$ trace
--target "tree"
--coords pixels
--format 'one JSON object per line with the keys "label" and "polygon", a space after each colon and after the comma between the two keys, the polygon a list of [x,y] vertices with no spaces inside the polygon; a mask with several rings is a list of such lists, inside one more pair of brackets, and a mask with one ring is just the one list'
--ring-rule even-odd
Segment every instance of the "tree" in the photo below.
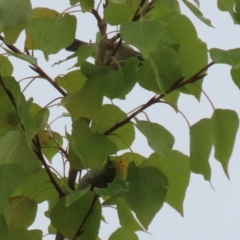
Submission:
{"label": "tree", "polygon": [[[5,33],[0,38],[6,45],[3,49],[5,54],[1,55],[0,102],[1,110],[0,137],[0,175],[1,239],[42,239],[42,232],[38,230],[27,230],[36,217],[37,204],[48,201],[49,210],[46,214],[51,222],[49,232],[54,235],[58,231],[58,239],[62,239],[62,235],[70,239],[97,239],[100,226],[102,206],[116,206],[121,227],[114,232],[109,239],[113,240],[118,238],[137,239],[136,231],[145,231],[165,201],[183,216],[183,203],[191,172],[201,174],[207,182],[211,180],[210,153],[213,147],[215,157],[221,164],[228,178],[228,166],[239,124],[237,113],[231,109],[216,109],[213,104],[212,116],[191,124],[177,106],[182,94],[193,96],[199,101],[202,94],[207,96],[201,87],[209,68],[218,62],[232,66],[231,77],[239,89],[239,49],[223,50],[215,48],[209,49],[211,62],[207,58],[208,47],[197,35],[194,27],[189,18],[181,14],[178,2],[173,0],[139,1],[107,1],[99,4],[89,0],[69,1],[72,5],[77,4],[76,8],[69,8],[60,13],[52,9],[40,8],[32,9],[30,0],[17,1],[4,0],[0,5],[2,13],[1,20],[1,32]],[[73,14],[75,9],[79,10],[79,3],[83,12],[91,13],[97,21],[98,31],[96,42],[80,47],[75,53],[64,60],[58,59],[59,66],[77,56],[75,64],[77,68],[66,73],[61,70],[54,79],[42,68],[38,58],[32,53],[43,52],[46,62],[49,57],[72,44],[75,39],[77,20]],[[190,156],[173,149],[174,135],[159,123],[152,122],[144,111],[157,104],[159,109],[163,104],[159,103],[164,103],[185,118],[190,131]],[[104,188],[100,185],[93,189],[88,185],[81,189],[77,189],[77,173],[87,169],[100,169],[105,166],[108,158],[113,163],[116,173],[115,179]],[[38,105],[33,98],[26,99],[25,91],[37,77],[47,81],[47,87],[56,89],[59,95],[45,106]],[[150,99],[142,105],[141,99],[137,99],[139,106],[128,114],[118,107],[116,99],[124,100],[130,94],[137,83],[152,95]],[[37,75],[28,77],[31,81],[23,88],[22,83],[13,73],[14,66],[9,60],[6,54],[27,62]],[[71,119],[72,129],[60,129],[54,132],[48,115],[60,104],[66,109],[60,118]],[[131,149],[137,129],[145,136],[152,151],[149,156],[143,156]],[[124,41],[140,51],[145,61],[143,62],[135,56],[120,62],[116,56]],[[228,11],[235,23],[239,23],[239,1],[218,1],[218,8],[222,11]],[[186,1],[182,2],[204,23],[211,27],[211,21],[204,18],[197,5]],[[21,31],[26,32],[24,47],[15,47]],[[106,25],[119,26],[119,31],[106,36]],[[56,157],[63,167],[62,172],[58,174],[52,161]],[[105,61],[106,47],[109,51],[109,41],[112,49],[109,58]],[[96,65],[87,61],[91,55],[95,55]],[[141,119],[138,113],[145,113],[145,117]],[[110,99],[107,104],[102,99]],[[89,170],[86,177],[93,173]]]}

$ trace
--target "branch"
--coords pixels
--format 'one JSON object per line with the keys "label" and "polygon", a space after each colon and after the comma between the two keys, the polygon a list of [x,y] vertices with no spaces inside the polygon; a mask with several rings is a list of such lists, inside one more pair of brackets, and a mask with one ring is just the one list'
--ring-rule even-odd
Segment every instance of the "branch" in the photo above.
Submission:
{"label": "branch", "polygon": [[143,9],[141,13],[139,12],[134,16],[133,21],[137,21],[138,20],[143,16],[147,14],[147,13],[153,9],[153,5],[155,1],[156,0],[152,0],[152,1],[148,3],[144,9]]}
{"label": "branch", "polygon": [[68,95],[67,94],[61,87],[46,74],[40,67],[36,66],[29,66],[32,70],[36,72],[42,77],[45,79],[56,89],[64,96]]}
{"label": "branch", "polygon": [[99,196],[96,194],[95,194],[93,198],[93,200],[89,209],[82,222],[73,239],[74,239],[80,236],[83,232],[83,230],[82,229],[87,220],[92,212],[94,207],[94,205]]}
{"label": "branch", "polygon": [[165,96],[171,92],[181,87],[191,83],[195,82],[200,79],[207,75],[203,73],[206,71],[204,70],[206,70],[214,64],[214,62],[211,62],[200,70],[195,74],[185,81],[183,81],[183,78],[181,78],[169,88],[166,92],[159,95],[160,96],[155,96],[150,99],[147,103],[143,105],[125,119],[120,122],[117,123],[113,126],[104,132],[103,134],[108,135],[112,132],[124,125],[130,122],[131,119],[144,110],[154,104],[158,102]]}
{"label": "branch", "polygon": [[[42,77],[45,79],[56,89],[64,96],[66,96],[67,95],[65,91],[55,82],[38,66],[32,65],[33,66],[29,66],[32,70],[36,72]],[[6,44],[4,41],[4,37],[0,35],[0,40],[2,40],[9,49],[13,52],[19,54],[25,54],[18,49],[18,48],[13,45]],[[28,55],[30,54],[28,53],[30,52],[26,51]]]}
{"label": "branch", "polygon": [[46,171],[51,181],[59,195],[60,198],[64,197],[66,195],[57,183],[52,175],[52,173],[49,168],[42,154],[41,147],[38,135],[35,136],[35,141],[33,138],[32,142],[35,148],[33,148],[34,151],[38,157],[38,158],[42,163],[45,168]]}
{"label": "branch", "polygon": [[[35,150],[33,147],[33,149],[37,156],[40,161],[41,161],[45,168],[47,173],[48,174],[51,181],[58,193],[60,197],[66,196],[65,195],[64,193],[57,183],[53,177],[51,172],[48,167],[48,166],[46,163],[41,151],[41,148],[39,140],[38,135],[36,135],[35,138],[37,141],[36,143],[33,138],[32,142],[35,147]],[[1,76],[0,77],[0,83],[3,88],[5,91],[8,97],[16,111],[18,112],[17,104],[16,103],[14,97],[11,92],[5,85]],[[25,129],[22,123],[21,126],[24,132],[25,132]]]}

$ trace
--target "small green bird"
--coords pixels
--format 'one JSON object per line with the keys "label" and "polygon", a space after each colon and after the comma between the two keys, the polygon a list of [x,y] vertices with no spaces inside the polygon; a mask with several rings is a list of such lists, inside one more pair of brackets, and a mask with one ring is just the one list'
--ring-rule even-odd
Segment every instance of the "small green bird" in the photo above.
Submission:
{"label": "small green bird", "polygon": [[110,159],[109,158],[107,162],[102,168],[98,169],[92,169],[87,173],[79,180],[78,187],[76,188],[81,189],[82,189],[89,184],[91,184],[91,186],[90,190],[94,191],[93,190],[95,187],[100,188],[106,188],[108,183],[112,182],[114,179],[116,175],[116,170],[114,165]]}
{"label": "small green bird", "polygon": [[[120,66],[124,66],[123,65],[128,58],[133,57],[137,57],[141,64],[144,60],[141,54],[141,53],[135,50],[127,44],[123,43],[118,47],[117,51],[114,55],[115,61],[111,60],[110,66],[111,66],[116,69],[116,61],[115,63],[116,59]],[[117,42],[113,43],[106,39],[107,40],[105,40],[99,44],[98,50],[94,52],[93,57],[95,58],[95,62],[99,65],[106,65],[109,60],[110,59],[115,48],[117,44]],[[65,50],[76,52],[80,46],[85,45],[89,45],[89,44],[83,41],[76,39],[75,39],[73,43],[69,46]],[[97,54],[101,51],[101,48],[103,53],[104,51],[104,56],[101,55],[103,54]]]}

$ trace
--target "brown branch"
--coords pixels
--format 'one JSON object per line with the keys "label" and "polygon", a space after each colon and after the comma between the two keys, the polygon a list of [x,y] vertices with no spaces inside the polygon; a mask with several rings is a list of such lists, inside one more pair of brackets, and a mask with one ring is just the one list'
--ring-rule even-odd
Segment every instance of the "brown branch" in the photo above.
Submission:
{"label": "brown branch", "polygon": [[207,75],[203,72],[206,70],[214,64],[214,62],[211,62],[200,70],[195,74],[185,81],[183,81],[183,78],[181,78],[169,88],[166,92],[159,95],[160,96],[155,96],[150,99],[147,103],[143,105],[125,119],[120,122],[117,123],[113,126],[104,132],[103,134],[108,135],[120,127],[130,122],[130,120],[140,113],[141,112],[145,110],[145,109],[158,102],[165,96],[171,92],[181,87],[191,83],[195,82],[200,79]]}
{"label": "brown branch", "polygon": [[[29,66],[32,70],[36,72],[42,77],[45,79],[56,89],[64,96],[66,96],[67,95],[65,91],[55,82],[38,66],[36,66],[32,64],[32,66]],[[18,49],[18,48],[13,45],[6,44],[4,41],[4,37],[0,35],[0,40],[2,40],[6,45],[9,49],[15,53],[20,54],[25,54]],[[25,50],[27,53],[28,54],[29,52]]]}
{"label": "brown branch", "polygon": [[80,236],[83,232],[83,230],[82,229],[87,220],[92,212],[94,207],[94,205],[99,196],[96,194],[95,194],[93,198],[93,200],[89,209],[82,222],[73,239],[74,239]]}
{"label": "brown branch", "polygon": [[23,54],[22,53],[18,48],[17,48],[13,45],[9,45],[4,42],[4,37],[0,35],[0,41],[1,39],[10,50],[11,50],[15,53]]}
{"label": "brown branch", "polygon": [[[33,149],[36,154],[38,158],[42,163],[44,166],[51,181],[58,193],[60,197],[66,196],[62,190],[53,177],[51,172],[49,169],[47,164],[46,163],[41,151],[41,148],[38,136],[36,134],[35,138],[37,141],[35,142],[33,138],[32,142],[35,147]],[[1,76],[0,77],[0,83],[3,88],[5,91],[8,97],[16,111],[18,112],[17,104],[16,103],[13,95],[10,90],[6,87]],[[25,129],[23,124],[21,124],[21,126],[24,132],[25,132]]]}
{"label": "brown branch", "polygon": [[41,147],[38,135],[37,136],[36,134],[35,139],[32,140],[32,142],[34,146],[33,151],[34,149],[34,151],[38,157],[38,158],[42,163],[45,168],[46,171],[49,177],[51,182],[55,188],[58,193],[60,198],[64,197],[66,195],[57,183],[54,178],[51,171],[50,170],[42,154]]}
{"label": "brown branch", "polygon": [[46,74],[40,67],[36,66],[29,66],[32,70],[36,72],[42,77],[45,79],[56,89],[64,96],[68,95],[67,94],[61,87]]}
{"label": "brown branch", "polygon": [[102,19],[97,11],[98,10],[92,9],[91,12],[94,16],[96,19],[99,25],[102,21],[104,20]]}
{"label": "brown branch", "polygon": [[139,18],[136,17],[139,15],[139,12],[142,6],[144,5],[145,1],[146,0],[141,0],[141,1],[132,19],[132,21],[135,21],[139,19]]}
{"label": "brown branch", "polygon": [[153,9],[153,5],[155,1],[156,0],[152,0],[152,1],[148,3],[144,9],[143,8],[142,12],[137,14],[133,20],[133,21],[137,21],[138,20],[143,16],[147,14],[147,13]]}

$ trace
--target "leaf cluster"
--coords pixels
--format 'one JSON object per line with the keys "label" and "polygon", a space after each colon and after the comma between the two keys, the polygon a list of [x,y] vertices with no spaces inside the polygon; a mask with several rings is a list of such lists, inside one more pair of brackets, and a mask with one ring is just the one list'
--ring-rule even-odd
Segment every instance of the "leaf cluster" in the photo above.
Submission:
{"label": "leaf cluster", "polygon": [[[202,94],[202,84],[209,68],[216,63],[223,63],[232,66],[231,75],[236,86],[240,88],[240,49],[221,50],[216,48],[208,49],[206,44],[198,37],[196,29],[188,17],[182,14],[177,0],[112,0],[96,3],[92,0],[70,0],[71,7],[60,13],[53,9],[43,8],[32,9],[31,0],[0,0],[0,22],[1,40],[5,45],[0,56],[0,222],[0,239],[42,239],[42,230],[27,230],[35,219],[38,204],[48,202],[49,208],[45,215],[50,219],[49,234],[56,234],[56,239],[97,239],[102,219],[102,206],[116,205],[120,226],[109,238],[110,240],[125,239],[138,239],[135,231],[147,231],[150,224],[165,202],[182,215],[184,214],[183,204],[191,172],[203,175],[205,180],[211,181],[210,153],[213,149],[216,160],[220,162],[225,173],[229,178],[228,165],[239,125],[239,118],[234,110],[213,108],[212,116],[200,120],[192,125],[188,122],[190,137],[190,156],[174,149],[175,138],[165,127],[148,119],[139,119],[138,114],[156,104],[166,103],[178,113],[182,114],[178,107],[178,102],[182,94],[193,96],[199,101]],[[75,40],[77,24],[81,24],[74,13],[76,8],[79,14],[90,13],[97,20],[98,30],[96,41],[80,47],[76,52],[58,63],[62,64],[75,58],[75,69],[67,72],[62,72],[54,79],[40,66],[39,59],[31,53],[41,51],[47,61],[50,55],[56,55],[70,46]],[[9,56],[25,61],[36,74],[27,87],[37,78],[47,81],[59,93],[59,97],[43,107],[26,97],[20,81],[13,71],[15,66],[9,61]],[[108,184],[107,188],[90,190],[89,186],[77,190],[77,176],[79,172],[103,168],[109,156],[117,171],[114,181]],[[112,102],[117,99],[125,100],[137,84],[144,90],[152,93],[152,97],[145,103],[139,102],[139,106],[128,113]],[[67,111],[60,118],[70,118],[72,123],[71,132],[66,131],[64,136],[58,132],[52,130],[49,117],[55,101]],[[145,137],[152,152],[149,156],[143,156],[131,149],[137,130]],[[229,12],[235,23],[239,23],[239,1],[218,0],[218,6],[220,10]],[[115,57],[125,43],[138,50],[145,61],[141,62],[135,57],[131,57],[121,62]],[[202,22],[211,27],[211,22],[202,15],[197,0],[195,5],[185,0],[183,2]],[[23,30],[25,34],[23,50],[18,49],[15,44]],[[109,42],[115,47],[104,64],[100,59],[106,57],[106,46]],[[63,172],[57,172],[52,162],[53,158],[63,165]],[[118,27],[119,31],[111,35],[106,31],[107,26]],[[95,65],[88,60],[92,55],[95,59]],[[209,62],[208,51],[213,62]],[[105,99],[111,100],[106,105]]]}

